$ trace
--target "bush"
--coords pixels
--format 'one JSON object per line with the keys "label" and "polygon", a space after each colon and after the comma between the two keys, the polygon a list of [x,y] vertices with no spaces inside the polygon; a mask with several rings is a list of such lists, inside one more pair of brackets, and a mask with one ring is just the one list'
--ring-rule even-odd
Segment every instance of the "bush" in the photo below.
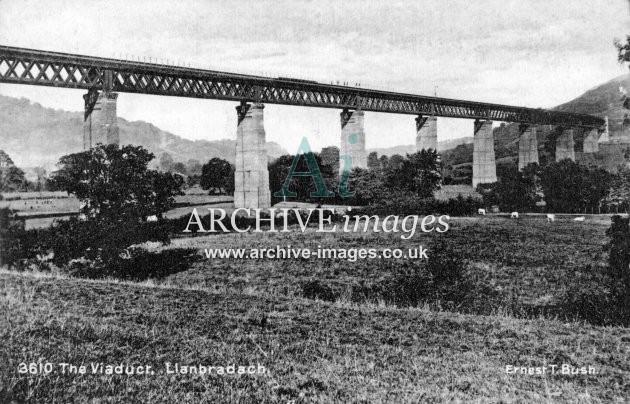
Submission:
{"label": "bush", "polygon": [[415,263],[401,263],[404,267],[399,267],[397,275],[374,284],[357,286],[353,287],[352,298],[356,302],[381,300],[399,307],[415,307],[427,304],[439,307],[443,309],[459,312],[479,314],[490,314],[504,303],[503,298],[496,290],[489,286],[487,280],[479,280],[474,277],[463,257],[454,251],[444,243],[440,242],[429,249],[429,259],[425,265],[419,265]]}
{"label": "bush", "polygon": [[559,307],[561,315],[568,320],[583,320],[589,323],[597,325],[612,325],[618,323],[621,313],[613,295],[607,285],[605,274],[597,273],[602,270],[599,268],[592,267],[583,269],[579,272],[588,274],[590,270],[590,275],[581,275],[572,281],[571,285],[561,298]]}
{"label": "bush", "polygon": [[7,208],[0,208],[0,265],[6,265],[13,266],[15,262],[21,259],[23,255],[23,251],[22,240],[25,233],[25,225],[24,220],[19,219],[16,213]]}
{"label": "bush", "polygon": [[71,260],[83,257],[89,260],[100,260],[106,262],[121,254],[123,250],[132,245],[148,241],[169,242],[168,228],[161,222],[147,222],[125,221],[112,222],[106,221],[82,221],[75,217],[67,220],[57,221],[49,228],[41,229],[24,230],[23,225],[16,224],[9,228],[2,237],[2,261],[10,266],[24,265],[40,256],[47,256],[52,253],[51,262],[60,267],[66,264]]}
{"label": "bush", "polygon": [[457,198],[451,198],[445,201],[432,198],[421,198],[411,195],[399,194],[395,194],[372,204],[366,207],[354,210],[355,214],[382,215],[427,215],[434,214],[439,215],[446,214],[452,216],[467,216],[475,214],[478,208],[482,206],[481,200],[469,196],[465,198],[460,194]]}
{"label": "bush", "polygon": [[489,314],[499,306],[499,293],[483,282],[477,281],[471,274],[467,267],[465,260],[443,242],[439,242],[429,250],[429,258],[425,267],[417,267],[413,273],[409,273],[398,276],[384,287],[384,300],[399,306],[417,306],[423,304],[436,304],[444,309],[455,311],[479,314]]}
{"label": "bush", "polygon": [[314,280],[306,283],[302,285],[302,294],[304,298],[311,299],[319,299],[325,301],[335,301],[335,295],[332,289],[328,286],[319,282],[318,280]]}
{"label": "bush", "polygon": [[603,274],[599,266],[583,272],[591,275],[578,277],[561,299],[561,307],[564,314],[569,317],[581,319],[599,325],[621,325],[626,326],[630,325],[630,219],[614,215],[610,229],[605,233],[611,238],[605,247],[609,254],[607,270]]}
{"label": "bush", "polygon": [[199,258],[196,249],[170,249],[159,252],[151,252],[138,248],[133,247],[123,251],[120,255],[112,255],[105,260],[100,258],[90,260],[83,257],[70,261],[64,271],[70,275],[76,277],[94,279],[110,277],[123,280],[140,281],[151,278],[160,279],[175,273],[188,270],[191,264]]}
{"label": "bush", "polygon": [[612,279],[614,288],[618,293],[627,297],[630,295],[630,218],[623,218],[619,216],[613,216],[611,226],[606,233],[610,240],[606,247],[609,252],[609,264],[608,273]]}

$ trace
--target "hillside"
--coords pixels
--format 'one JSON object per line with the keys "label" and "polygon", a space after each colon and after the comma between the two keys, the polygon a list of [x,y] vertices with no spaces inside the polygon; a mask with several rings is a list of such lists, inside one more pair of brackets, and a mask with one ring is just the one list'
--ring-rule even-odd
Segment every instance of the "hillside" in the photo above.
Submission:
{"label": "hillside", "polygon": [[[415,145],[399,145],[401,146],[396,146],[384,148],[380,148],[368,149],[368,154],[372,152],[377,152],[379,156],[384,155],[391,156],[397,154],[404,156],[409,153],[415,150]],[[453,149],[460,145],[471,144],[473,143],[473,137],[471,136],[459,138],[446,140],[442,141],[438,141],[438,148],[439,152]]]}
{"label": "hillside", "polygon": [[[630,90],[630,73],[615,78],[586,92],[572,101],[553,108],[558,111],[593,114],[601,117],[608,116],[610,121],[611,137],[616,139],[619,143],[607,145],[600,143],[600,152],[592,156],[585,156],[580,152],[585,133],[577,130],[575,134],[576,150],[576,160],[589,164],[593,164],[615,172],[619,165],[624,163],[624,152],[629,146],[630,140],[625,132],[620,133],[622,117],[630,112],[622,107],[622,100],[619,90],[620,86]],[[495,143],[495,151],[497,159],[508,159],[515,160],[518,156],[518,143],[519,133],[517,124],[502,124],[494,129]],[[541,162],[553,158],[551,141],[555,135],[554,128],[547,126],[538,131],[538,143]],[[443,161],[448,165],[456,165],[465,162],[472,163],[472,147],[459,147],[456,153],[450,150],[442,151]]]}
{"label": "hillside", "polygon": [[[82,112],[71,112],[43,107],[24,98],[0,96],[0,142],[2,149],[12,157],[17,165],[22,167],[43,166],[50,171],[62,155],[82,150],[83,116]],[[164,131],[149,123],[141,121],[130,122],[119,117],[118,122],[121,144],[131,144],[142,145],[158,157],[164,152],[169,153],[175,161],[187,162],[190,158],[204,162],[213,157],[221,157],[234,162],[235,139],[225,139],[213,141],[199,140],[195,141],[184,139],[174,134]],[[286,153],[277,143],[267,142],[269,157],[274,158]]]}
{"label": "hillside", "polygon": [[586,113],[601,116],[607,115],[610,119],[620,119],[630,112],[622,107],[621,102],[621,95],[619,91],[620,86],[630,91],[630,74],[626,74],[615,78],[586,92],[577,98],[564,104],[555,107],[554,110],[566,112]]}

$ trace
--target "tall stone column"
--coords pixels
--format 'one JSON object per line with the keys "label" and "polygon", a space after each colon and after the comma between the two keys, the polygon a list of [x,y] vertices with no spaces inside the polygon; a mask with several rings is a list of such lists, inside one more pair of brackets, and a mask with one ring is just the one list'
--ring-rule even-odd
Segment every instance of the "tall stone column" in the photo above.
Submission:
{"label": "tall stone column", "polygon": [[583,145],[583,153],[597,153],[599,150],[599,143],[600,131],[597,129],[590,129],[585,135]]}
{"label": "tall stone column", "polygon": [[345,109],[340,113],[341,122],[340,157],[340,172],[345,168],[345,161],[348,157],[352,159],[351,168],[367,168],[367,154],[365,146],[364,117],[364,112],[359,109],[353,111]]}
{"label": "tall stone column", "polygon": [[271,207],[271,198],[269,186],[268,160],[267,156],[263,114],[264,105],[259,103],[249,104],[243,103],[236,108],[238,117],[235,168],[235,179],[234,204],[236,208],[259,208],[264,209]]}
{"label": "tall stone column", "polygon": [[569,128],[570,129],[564,129],[560,135],[556,140],[556,154],[555,158],[556,162],[567,158],[572,159],[570,160],[575,161],[574,140],[574,130]]}
{"label": "tall stone column", "polygon": [[437,151],[437,117],[433,116],[424,116],[420,115],[415,119],[416,123],[417,136],[416,137],[416,151],[427,150],[432,149],[433,151]]}
{"label": "tall stone column", "polygon": [[104,91],[97,95],[96,101],[90,111],[89,105],[89,93],[83,96],[86,102],[86,110],[83,128],[83,146],[84,150],[94,147],[99,143],[104,144],[120,144],[119,133],[119,129],[117,123],[117,109],[116,107],[118,94],[110,91]]}
{"label": "tall stone column", "polygon": [[518,166],[519,170],[523,170],[528,164],[535,163],[539,163],[537,135],[537,127],[533,125],[520,125],[519,128],[520,133],[519,142],[519,153]]}
{"label": "tall stone column", "polygon": [[494,137],[492,127],[492,121],[488,120],[482,121],[477,119],[474,123],[473,175],[472,184],[474,188],[481,183],[492,183],[497,181],[494,145]]}

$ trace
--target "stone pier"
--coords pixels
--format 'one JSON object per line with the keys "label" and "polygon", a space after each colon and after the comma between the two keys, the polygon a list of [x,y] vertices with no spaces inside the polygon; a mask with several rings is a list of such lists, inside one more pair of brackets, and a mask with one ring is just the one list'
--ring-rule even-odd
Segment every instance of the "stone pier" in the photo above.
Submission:
{"label": "stone pier", "polygon": [[574,129],[563,129],[562,133],[558,137],[556,140],[556,154],[555,158],[556,162],[567,158],[572,159],[570,160],[575,161],[574,140]]}
{"label": "stone pier", "polygon": [[427,150],[432,149],[433,151],[437,151],[437,117],[433,116],[421,116],[416,117],[416,129],[417,133],[416,140],[416,151]]}
{"label": "stone pier", "polygon": [[364,117],[364,113],[361,109],[353,110],[344,109],[340,114],[341,120],[340,158],[340,172],[345,168],[345,159],[352,158],[351,168],[367,168],[367,154],[365,146]]}
{"label": "stone pier", "polygon": [[583,153],[597,153],[599,150],[599,143],[600,131],[597,129],[590,129],[585,135],[583,145]]}
{"label": "stone pier", "polygon": [[259,103],[250,104],[242,103],[237,109],[238,118],[235,163],[235,179],[234,204],[236,208],[258,208],[265,209],[271,207],[271,196],[269,186],[268,160],[267,156],[263,114],[264,105]]}
{"label": "stone pier", "polygon": [[87,150],[95,146],[99,143],[104,144],[119,144],[119,129],[117,123],[117,114],[116,107],[118,94],[110,91],[104,91],[97,95],[96,102],[91,111],[88,108],[88,102],[89,94],[83,95],[86,102],[86,110],[83,128],[83,149]]}
{"label": "stone pier", "polygon": [[523,125],[525,124],[519,126],[520,137],[519,138],[519,149],[518,166],[519,170],[523,170],[528,164],[534,163],[539,164],[537,135],[537,129],[535,125]]}
{"label": "stone pier", "polygon": [[598,142],[599,143],[603,143],[608,142],[610,141],[609,130],[609,120],[608,116],[604,116],[605,122],[604,126],[601,130],[600,136]]}
{"label": "stone pier", "polygon": [[473,161],[473,171],[472,186],[475,187],[481,183],[492,183],[497,181],[493,131],[492,126],[492,121],[488,120],[476,120],[474,123],[474,138]]}

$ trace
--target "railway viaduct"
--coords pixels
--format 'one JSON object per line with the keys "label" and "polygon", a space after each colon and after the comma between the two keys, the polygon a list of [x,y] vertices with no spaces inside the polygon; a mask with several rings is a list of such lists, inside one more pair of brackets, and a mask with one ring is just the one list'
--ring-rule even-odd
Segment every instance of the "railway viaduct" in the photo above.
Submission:
{"label": "railway viaduct", "polygon": [[587,130],[584,143],[584,153],[596,153],[599,136],[606,131],[607,120],[589,115],[417,95],[280,77],[274,78],[144,62],[94,57],[4,46],[0,46],[0,83],[21,84],[80,89],[86,89],[83,143],[85,150],[98,143],[119,143],[116,107],[118,93],[135,93],[223,100],[238,102],[236,136],[235,207],[266,208],[270,206],[270,196],[264,124],[264,103],[340,109],[340,155],[351,156],[353,167],[367,167],[367,155],[365,145],[364,115],[366,111],[415,115],[416,150],[437,149],[437,117],[470,119],[474,139],[473,168],[473,185],[497,181],[492,121],[518,123],[520,132],[519,147],[519,168],[538,161],[537,129],[544,125],[556,126],[559,133],[556,142],[556,159],[574,158],[574,130]]}

